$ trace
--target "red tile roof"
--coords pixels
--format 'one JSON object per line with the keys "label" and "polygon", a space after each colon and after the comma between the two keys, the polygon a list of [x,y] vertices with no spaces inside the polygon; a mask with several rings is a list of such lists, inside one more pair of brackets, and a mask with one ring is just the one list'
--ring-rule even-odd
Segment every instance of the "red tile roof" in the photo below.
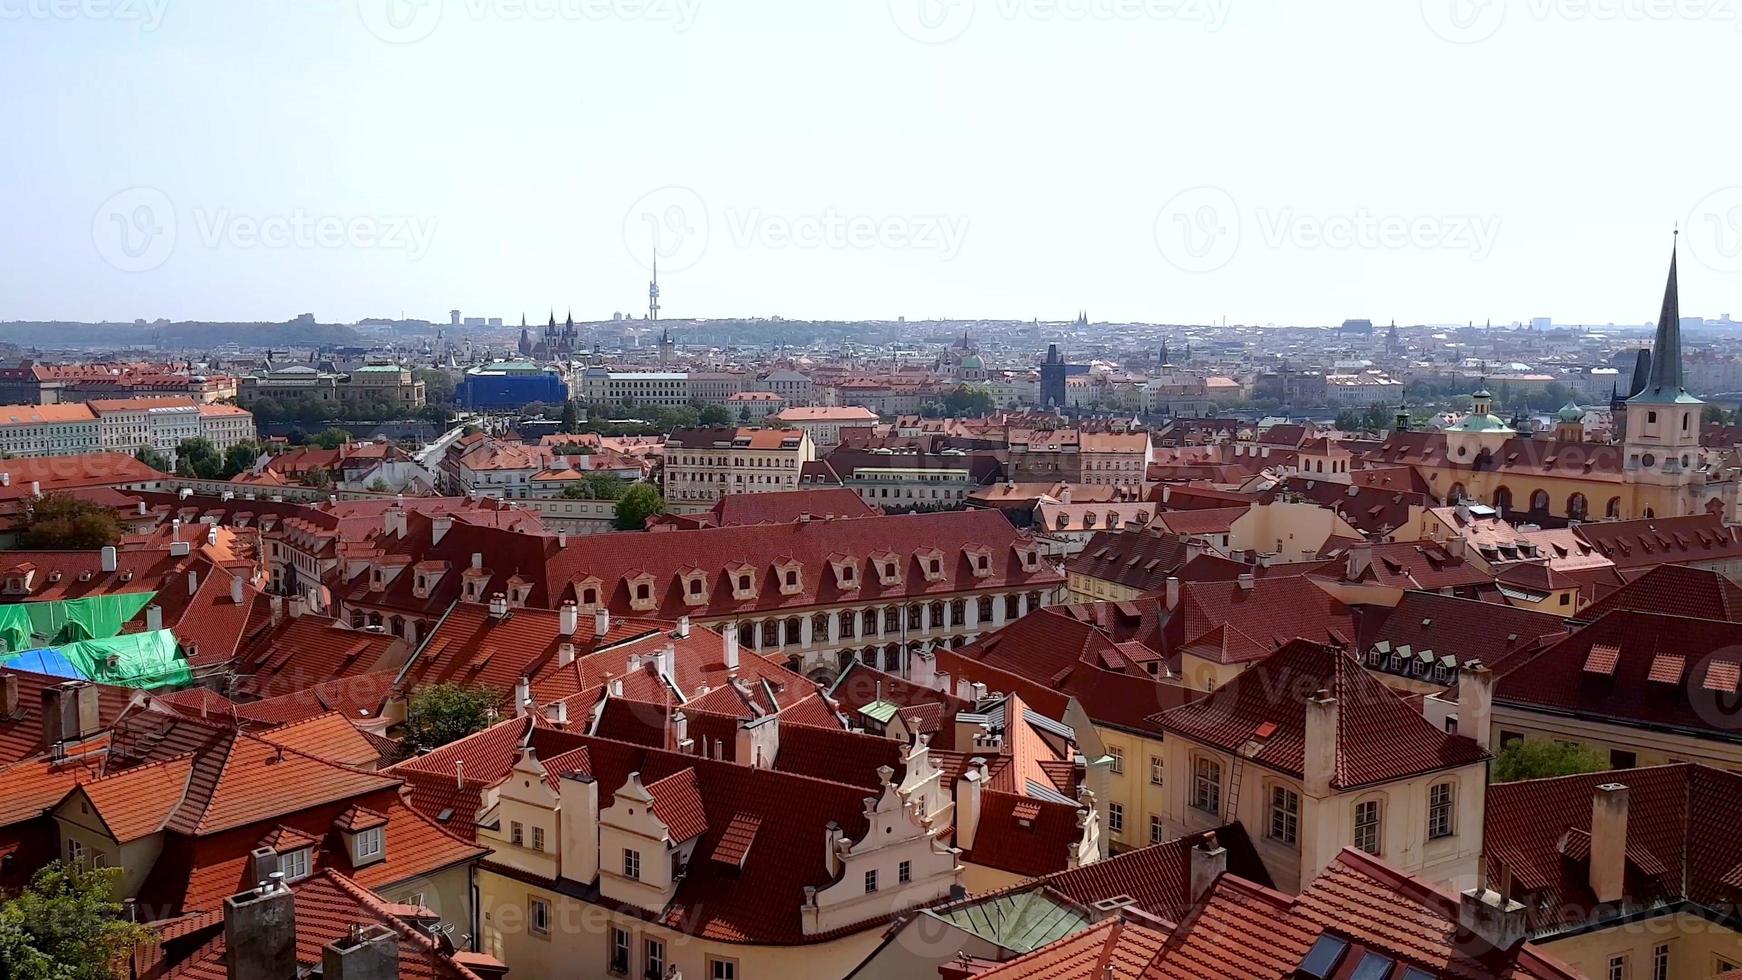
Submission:
{"label": "red tile roof", "polygon": [[1256,729],[1268,722],[1277,727],[1250,758],[1258,764],[1298,778],[1303,775],[1307,693],[1323,689],[1337,699],[1337,738],[1332,786],[1343,790],[1482,762],[1488,756],[1471,738],[1443,733],[1402,702],[1348,654],[1299,639],[1251,667],[1201,701],[1163,713],[1156,720],[1166,732],[1233,753],[1254,740]]}
{"label": "red tile roof", "polygon": [[1586,523],[1574,529],[1578,536],[1621,569],[1664,564],[1680,564],[1698,561],[1734,561],[1742,557],[1742,538],[1735,527],[1727,526],[1721,515],[1702,514],[1697,516]]}
{"label": "red tile roof", "polygon": [[1742,622],[1742,588],[1717,571],[1672,564],[1652,566],[1637,578],[1581,611],[1577,617],[1584,621],[1593,621],[1614,610],[1623,609],[1650,612],[1668,612],[1693,618]]}
{"label": "red tile roof", "polygon": [[[1246,662],[1265,655],[1295,638],[1347,646],[1358,636],[1353,611],[1304,576],[1255,577],[1249,589],[1237,581],[1183,582],[1180,604],[1167,625],[1167,636],[1178,650],[1190,650],[1195,655],[1226,663]],[[1227,626],[1231,632],[1213,633],[1217,628]]]}

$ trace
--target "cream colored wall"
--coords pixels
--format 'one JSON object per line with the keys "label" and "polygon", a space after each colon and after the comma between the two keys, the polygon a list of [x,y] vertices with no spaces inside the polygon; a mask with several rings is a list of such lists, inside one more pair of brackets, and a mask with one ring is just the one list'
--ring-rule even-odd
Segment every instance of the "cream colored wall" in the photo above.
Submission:
{"label": "cream colored wall", "polygon": [[1100,601],[1129,601],[1137,599],[1144,594],[1141,590],[1076,573],[1068,573],[1067,578],[1067,587],[1069,591],[1069,601],[1073,603]]}
{"label": "cream colored wall", "polygon": [[[1114,853],[1150,844],[1149,823],[1151,815],[1165,815],[1165,786],[1169,771],[1166,766],[1165,747],[1161,739],[1144,737],[1122,730],[1096,725],[1095,730],[1110,756],[1117,747],[1124,755],[1124,773],[1115,773],[1106,767],[1106,801],[1097,801],[1103,836]],[[1124,829],[1121,834],[1112,832],[1109,813],[1111,803],[1119,803],[1124,809]],[[1163,786],[1149,783],[1149,760],[1152,756],[1163,759]]]}
{"label": "cream colored wall", "polygon": [[1496,702],[1494,706],[1491,743],[1498,752],[1503,733],[1523,735],[1527,740],[1558,740],[1582,744],[1607,757],[1611,749],[1634,753],[1639,767],[1674,762],[1695,762],[1742,773],[1742,744],[1534,712]]}
{"label": "cream colored wall", "polygon": [[1025,880],[1025,876],[964,861],[961,863],[962,873],[961,883],[966,892],[971,895],[1001,889]]}
{"label": "cream colored wall", "polygon": [[1305,561],[1315,558],[1328,538],[1334,535],[1360,539],[1364,535],[1330,510],[1314,504],[1279,501],[1267,505],[1255,506],[1231,523],[1228,550],[1250,550],[1263,554],[1276,554],[1284,562]]}
{"label": "cream colored wall", "polygon": [[432,911],[446,923],[453,926],[454,939],[458,942],[473,930],[472,888],[471,864],[443,870],[433,875],[422,876],[375,890],[388,903],[418,904]]}
{"label": "cream colored wall", "polygon": [[1240,674],[1249,664],[1223,664],[1187,653],[1182,655],[1181,672],[1187,686],[1197,691],[1212,691],[1224,685]]}
{"label": "cream colored wall", "polygon": [[1669,947],[1669,980],[1704,980],[1730,968],[1742,966],[1742,935],[1691,914],[1661,915],[1642,921],[1557,940],[1540,941],[1535,944],[1545,953],[1587,977],[1608,978],[1611,956],[1627,956],[1629,980],[1653,980],[1654,949],[1666,943]]}
{"label": "cream colored wall", "polygon": [[[513,978],[606,977],[610,926],[626,929],[632,936],[630,977],[640,978],[644,967],[643,940],[649,936],[665,942],[667,964],[677,966],[684,976],[707,979],[709,956],[736,960],[738,980],[821,980],[843,976],[875,949],[883,939],[880,925],[829,942],[797,946],[740,945],[694,937],[486,870],[478,874],[482,930],[480,950],[507,962]],[[544,899],[551,907],[552,927],[548,936],[533,935],[527,927],[528,898]]]}
{"label": "cream colored wall", "polygon": [[[1389,866],[1434,884],[1465,888],[1473,886],[1480,856],[1487,766],[1474,765],[1319,798],[1308,797],[1298,781],[1249,762],[1243,763],[1238,800],[1228,813],[1234,757],[1178,737],[1166,741],[1168,777],[1164,795],[1165,839],[1214,828],[1236,819],[1244,823],[1277,888],[1295,894],[1343,848],[1354,842],[1354,807],[1361,802],[1377,798],[1382,803],[1381,856]],[[1208,814],[1189,805],[1193,758],[1200,755],[1220,761],[1224,814]],[[1292,847],[1270,839],[1269,794],[1275,784],[1290,788],[1301,797],[1298,844]],[[1448,779],[1456,781],[1454,834],[1441,840],[1427,840],[1427,804],[1429,787]]]}
{"label": "cream colored wall", "polygon": [[121,869],[122,874],[117,886],[117,898],[135,897],[162,851],[163,839],[161,834],[155,834],[123,845],[114,840],[97,815],[90,810],[81,792],[65,802],[54,814],[58,831],[57,857],[63,860],[67,857],[69,840],[77,840],[82,846],[88,859],[100,853],[104,866]]}

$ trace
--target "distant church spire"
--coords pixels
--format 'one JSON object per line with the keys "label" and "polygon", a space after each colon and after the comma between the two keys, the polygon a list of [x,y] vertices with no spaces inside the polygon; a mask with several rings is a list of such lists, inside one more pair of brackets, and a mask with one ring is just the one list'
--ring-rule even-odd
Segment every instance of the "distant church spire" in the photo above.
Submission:
{"label": "distant church spire", "polygon": [[[1649,398],[1673,397],[1685,389],[1681,353],[1679,294],[1677,267],[1677,250],[1672,243],[1672,254],[1662,306],[1653,345],[1647,382],[1642,393]],[[1679,228],[1674,235],[1679,242]]]}

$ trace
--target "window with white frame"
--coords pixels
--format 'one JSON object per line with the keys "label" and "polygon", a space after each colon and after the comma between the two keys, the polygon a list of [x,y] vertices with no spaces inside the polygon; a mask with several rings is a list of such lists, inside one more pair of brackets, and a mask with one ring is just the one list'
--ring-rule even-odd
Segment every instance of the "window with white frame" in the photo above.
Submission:
{"label": "window with white frame", "polygon": [[626,877],[636,880],[640,880],[641,856],[637,850],[626,848],[623,851],[623,872]]}
{"label": "window with white frame", "polygon": [[1380,800],[1370,800],[1357,803],[1355,809],[1353,846],[1363,851],[1376,856],[1381,853],[1382,819]]}
{"label": "window with white frame", "polygon": [[1451,837],[1455,831],[1455,801],[1454,784],[1450,782],[1440,782],[1430,787],[1428,814],[1428,836],[1430,840]]}
{"label": "window with white frame", "polygon": [[1118,803],[1109,803],[1109,829],[1116,834],[1122,834],[1124,830],[1124,820],[1125,816],[1123,804]]}
{"label": "window with white frame", "polygon": [[629,968],[631,940],[628,931],[617,927],[612,927],[610,931],[611,935],[608,971],[615,975],[627,975]]}
{"label": "window with white frame", "polygon": [[1164,825],[1160,816],[1151,814],[1149,822],[1149,842],[1152,844],[1158,844],[1163,842],[1164,834]]}
{"label": "window with white frame", "polygon": [[528,924],[531,931],[536,935],[547,936],[550,932],[550,907],[547,901],[536,898],[528,898]]}
{"label": "window with white frame", "polygon": [[1629,959],[1626,953],[1611,955],[1608,960],[1607,980],[1630,980],[1629,969]]}
{"label": "window with white frame", "polygon": [[518,821],[510,821],[510,843],[516,847],[524,846],[524,829],[523,824]]}
{"label": "window with white frame", "polygon": [[376,827],[361,831],[356,835],[355,850],[355,857],[358,862],[377,859],[382,856],[384,847],[383,828]]}
{"label": "window with white frame", "polygon": [[543,851],[545,848],[545,831],[543,827],[539,826],[535,826],[531,828],[531,848],[537,851]]}
{"label": "window with white frame", "polygon": [[1122,748],[1115,746],[1109,748],[1111,759],[1111,772],[1115,774],[1122,774],[1124,771],[1124,753]]}
{"label": "window with white frame", "polygon": [[1300,799],[1297,793],[1285,786],[1275,785],[1271,786],[1267,835],[1270,839],[1293,846],[1298,840]]}
{"label": "window with white frame", "polygon": [[649,937],[644,939],[644,975],[650,980],[664,980],[666,964],[664,944],[661,940]]}
{"label": "window with white frame", "polygon": [[280,870],[283,874],[285,880],[293,882],[309,875],[310,849],[303,848],[294,850],[280,856]]}
{"label": "window with white frame", "polygon": [[708,961],[709,967],[708,980],[738,980],[737,967],[737,962],[733,960],[727,960],[710,957]]}
{"label": "window with white frame", "polygon": [[1652,980],[1669,980],[1671,961],[1671,947],[1669,943],[1654,945],[1652,957],[1653,961],[1652,972]]}
{"label": "window with white frame", "polygon": [[863,876],[864,886],[864,892],[867,894],[875,893],[878,889],[878,872],[874,869],[865,871]]}
{"label": "window with white frame", "polygon": [[1194,760],[1192,783],[1191,804],[1194,808],[1212,813],[1219,814],[1221,809],[1221,764],[1212,759],[1200,757]]}
{"label": "window with white frame", "polygon": [[1161,758],[1157,756],[1149,756],[1149,782],[1153,785],[1163,785],[1164,764]]}
{"label": "window with white frame", "polygon": [[898,883],[905,884],[912,882],[912,866],[911,861],[904,860],[899,863],[898,868]]}

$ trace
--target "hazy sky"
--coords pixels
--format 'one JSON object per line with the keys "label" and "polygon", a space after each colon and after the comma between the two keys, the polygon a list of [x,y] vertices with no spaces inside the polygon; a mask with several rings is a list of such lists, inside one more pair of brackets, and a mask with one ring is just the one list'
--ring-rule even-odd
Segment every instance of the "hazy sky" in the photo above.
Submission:
{"label": "hazy sky", "polygon": [[1674,221],[1683,221],[1683,313],[1742,316],[1742,128],[1736,125],[1741,0],[619,0],[0,0],[1,318],[283,319],[307,311],[328,322],[374,315],[544,317],[551,306],[590,318],[644,311],[648,261],[658,236],[665,316],[1038,317],[1197,322],[1465,321],[1641,322],[1655,317]]}

